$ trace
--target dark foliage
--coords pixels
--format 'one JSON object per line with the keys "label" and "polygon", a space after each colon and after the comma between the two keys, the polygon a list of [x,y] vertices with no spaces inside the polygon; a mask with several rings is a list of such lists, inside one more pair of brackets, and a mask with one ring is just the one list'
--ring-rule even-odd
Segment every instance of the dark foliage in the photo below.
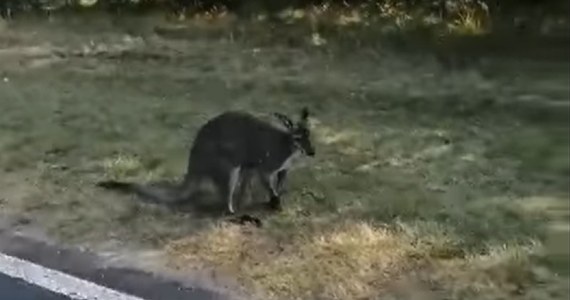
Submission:
{"label": "dark foliage", "polygon": [[[257,12],[273,13],[289,7],[301,8],[311,6],[329,4],[339,6],[358,6],[367,5],[367,7],[372,8],[388,0],[96,0],[0,0],[0,15],[6,19],[20,12],[41,12],[68,9],[101,9],[111,11],[138,11],[152,9],[164,9],[176,13],[208,11],[224,8],[239,14]],[[460,5],[482,6],[487,8],[491,14],[510,14],[522,10],[537,10],[556,12],[569,12],[569,1],[565,0],[426,0],[398,0],[391,3],[396,2],[407,9],[421,8],[433,11],[441,15],[453,14],[454,10]],[[82,2],[96,2],[92,5],[82,5]]]}

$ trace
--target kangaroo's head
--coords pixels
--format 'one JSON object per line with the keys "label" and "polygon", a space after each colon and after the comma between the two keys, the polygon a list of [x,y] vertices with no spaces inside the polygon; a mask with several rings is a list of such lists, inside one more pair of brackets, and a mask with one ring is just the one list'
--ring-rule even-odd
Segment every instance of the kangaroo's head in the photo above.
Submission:
{"label": "kangaroo's head", "polygon": [[279,113],[273,113],[280,121],[284,125],[288,132],[291,136],[296,147],[303,153],[309,156],[315,156],[315,150],[311,141],[310,134],[310,130],[308,124],[309,111],[306,107],[301,110],[299,121],[295,123],[288,117],[286,115]]}

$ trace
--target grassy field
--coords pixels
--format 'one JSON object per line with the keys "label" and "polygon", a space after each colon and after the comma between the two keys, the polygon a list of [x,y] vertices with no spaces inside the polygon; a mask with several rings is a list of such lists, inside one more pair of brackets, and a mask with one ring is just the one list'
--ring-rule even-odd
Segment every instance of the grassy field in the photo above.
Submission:
{"label": "grassy field", "polygon": [[[167,267],[178,270],[212,269],[238,279],[240,286],[264,299],[568,299],[568,284],[569,81],[567,53],[568,48],[551,48],[539,42],[541,53],[534,53],[524,45],[501,46],[502,54],[471,50],[469,62],[454,67],[442,61],[442,51],[404,51],[374,35],[378,42],[353,48],[330,37],[325,46],[311,46],[310,35],[298,37],[292,45],[261,41],[264,28],[233,27],[223,22],[205,25],[168,37],[154,34],[150,25],[119,23],[105,17],[86,20],[18,21],[0,26],[0,211],[12,219],[15,227],[30,224],[44,228],[52,238],[96,249],[155,249],[167,259]],[[209,118],[227,109],[244,109],[261,115],[276,111],[294,114],[305,104],[316,113],[312,121],[317,157],[303,162],[292,172],[282,213],[263,216],[266,225],[260,229],[232,225],[191,212],[176,212],[140,203],[133,198],[95,189],[93,183],[101,179],[147,180],[180,178],[185,169],[188,149],[197,128]]]}

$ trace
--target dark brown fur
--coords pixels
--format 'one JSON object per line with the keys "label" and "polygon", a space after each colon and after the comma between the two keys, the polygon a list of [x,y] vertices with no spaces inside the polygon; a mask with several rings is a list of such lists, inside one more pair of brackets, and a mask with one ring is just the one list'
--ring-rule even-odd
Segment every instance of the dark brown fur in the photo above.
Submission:
{"label": "dark brown fur", "polygon": [[142,196],[147,200],[165,203],[182,203],[190,200],[196,191],[195,183],[197,179],[209,179],[215,184],[221,195],[228,203],[228,209],[230,213],[234,214],[233,197],[237,185],[240,181],[249,181],[252,173],[257,173],[270,196],[270,206],[275,209],[280,208],[280,192],[292,158],[301,153],[311,156],[315,154],[310,138],[310,134],[307,123],[309,113],[307,109],[302,109],[300,121],[295,124],[287,117],[281,114],[274,114],[285,127],[285,129],[278,128],[247,113],[234,111],[226,112],[217,116],[210,120],[199,129],[191,148],[185,177],[181,184],[172,189],[162,189],[133,183],[114,181],[104,181],[96,184],[100,187],[128,192],[134,192]]}

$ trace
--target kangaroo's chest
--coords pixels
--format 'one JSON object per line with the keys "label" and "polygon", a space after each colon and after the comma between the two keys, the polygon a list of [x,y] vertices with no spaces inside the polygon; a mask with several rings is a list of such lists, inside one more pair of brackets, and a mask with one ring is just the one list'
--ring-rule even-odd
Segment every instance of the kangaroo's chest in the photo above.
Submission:
{"label": "kangaroo's chest", "polygon": [[287,171],[291,169],[291,168],[298,159],[300,155],[299,151],[295,151],[286,156],[277,157],[268,160],[263,164],[260,167],[263,171],[270,174],[274,174],[283,171]]}
{"label": "kangaroo's chest", "polygon": [[279,166],[275,171],[277,172],[287,170],[289,170],[292,166],[298,159],[300,155],[300,153],[299,151],[295,151],[289,155]]}

